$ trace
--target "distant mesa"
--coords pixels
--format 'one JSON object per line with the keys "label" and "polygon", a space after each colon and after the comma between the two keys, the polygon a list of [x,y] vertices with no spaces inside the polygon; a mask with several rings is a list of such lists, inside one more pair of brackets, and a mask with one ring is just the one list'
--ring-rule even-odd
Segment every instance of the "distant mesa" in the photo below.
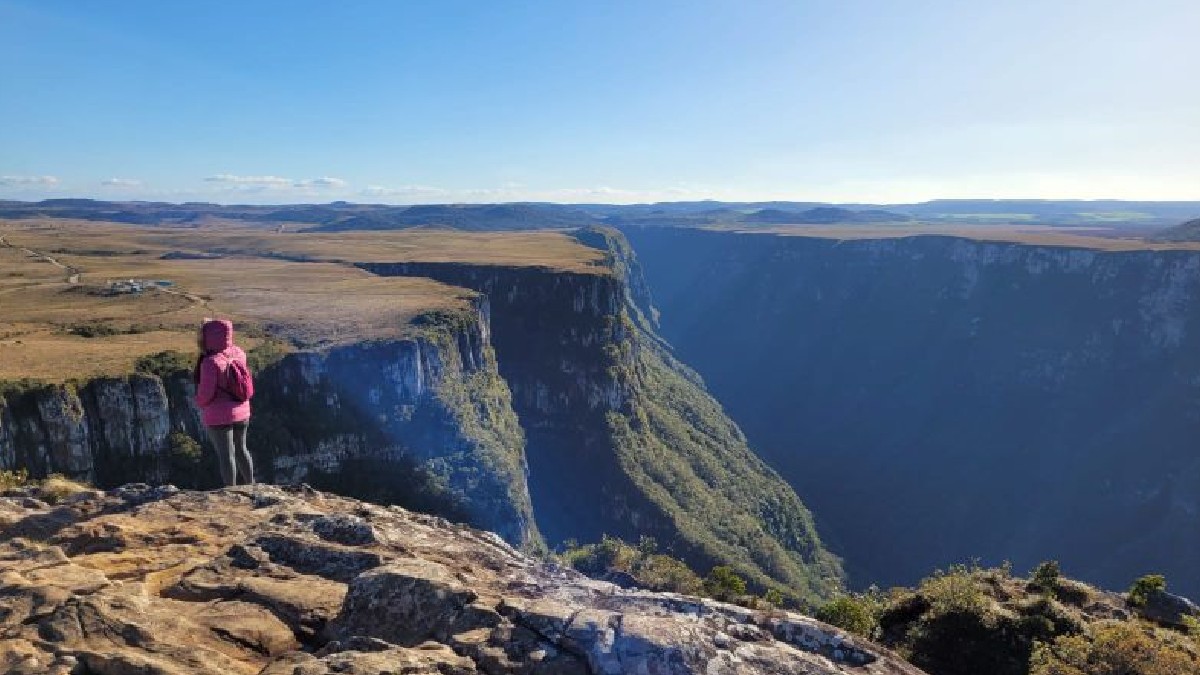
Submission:
{"label": "distant mesa", "polygon": [[1005,226],[1011,225],[1074,226],[1124,230],[1136,236],[1147,236],[1200,214],[1200,202],[1140,202],[1113,200],[937,200],[912,204],[831,203],[786,201],[750,202],[695,201],[642,204],[563,204],[540,202],[411,205],[363,204],[340,201],[321,204],[225,205],[200,202],[175,203],[130,201],[102,201],[87,199],[51,199],[38,202],[0,201],[0,219],[55,218],[192,228],[228,222],[274,229],[285,223],[288,233],[304,230],[331,231],[442,228],[477,231],[553,229],[575,229],[604,224],[619,227],[745,227],[783,225],[862,225],[892,223],[935,223]]}
{"label": "distant mesa", "polygon": [[855,210],[838,207],[817,207],[801,211],[793,211],[775,208],[765,208],[743,217],[745,223],[766,224],[852,224],[898,222],[911,221],[911,216],[882,210]]}
{"label": "distant mesa", "polygon": [[1158,235],[1159,239],[1168,241],[1187,242],[1200,242],[1200,218],[1196,218],[1167,229],[1162,232]]}
{"label": "distant mesa", "polygon": [[421,205],[405,207],[392,207],[360,208],[346,215],[344,209],[335,217],[312,229],[318,231],[379,230],[444,227],[471,231],[576,228],[593,226],[600,223],[597,219],[579,210],[559,205],[545,204],[514,203],[510,204],[456,205]]}

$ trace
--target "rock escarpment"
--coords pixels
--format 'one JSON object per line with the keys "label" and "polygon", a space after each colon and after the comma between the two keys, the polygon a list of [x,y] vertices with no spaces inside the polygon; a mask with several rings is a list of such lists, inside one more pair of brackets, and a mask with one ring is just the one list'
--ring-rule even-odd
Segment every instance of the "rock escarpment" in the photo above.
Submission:
{"label": "rock escarpment", "polygon": [[622,589],[522,555],[497,536],[398,508],[377,506],[298,487],[231,488],[207,493],[133,485],[106,492],[83,492],[54,507],[16,489],[0,499],[0,670],[15,675],[183,675],[466,674],[598,674],[639,673],[920,675],[877,646],[795,613],[754,611],[691,597]]}
{"label": "rock escarpment", "polygon": [[816,514],[858,583],[911,584],[933,568],[978,557],[993,564],[1008,559],[1021,571],[1044,559],[1058,559],[1071,574],[1108,587],[1124,587],[1146,571],[1162,572],[1187,594],[1197,593],[1195,572],[1200,560],[1200,351],[1200,251],[1103,251],[930,236],[867,240],[645,230],[629,231],[662,312],[662,332],[686,362],[697,369],[758,450],[794,487]]}
{"label": "rock escarpment", "polygon": [[[288,354],[259,371],[250,443],[256,457],[258,477],[272,482],[307,482],[383,501],[397,501],[422,510],[435,511],[500,533],[519,547],[540,542],[528,494],[522,433],[512,409],[509,390],[498,373],[489,338],[488,306],[479,298],[469,312],[428,316],[406,337],[398,326],[396,338]],[[204,439],[188,374],[168,369],[160,374],[136,374],[123,378],[102,378],[76,384],[32,386],[0,393],[0,469],[25,468],[38,477],[57,472],[108,487],[133,480],[153,482],[175,481],[202,487],[217,475],[191,439]]]}
{"label": "rock escarpment", "polygon": [[596,228],[579,234],[584,242],[606,251],[608,264],[593,273],[446,263],[363,264],[364,268],[381,275],[421,276],[474,290],[487,297],[493,310],[492,335],[500,371],[513,393],[513,405],[526,434],[531,493],[540,528],[550,542],[599,540],[605,534],[634,540],[650,535],[664,548],[702,572],[720,564],[731,564],[758,588],[775,587],[791,596],[813,601],[829,595],[842,579],[840,563],[825,550],[809,512],[793,491],[752,452],[740,430],[707,392],[699,378],[673,356],[654,331],[650,298],[632,252],[617,231]]}

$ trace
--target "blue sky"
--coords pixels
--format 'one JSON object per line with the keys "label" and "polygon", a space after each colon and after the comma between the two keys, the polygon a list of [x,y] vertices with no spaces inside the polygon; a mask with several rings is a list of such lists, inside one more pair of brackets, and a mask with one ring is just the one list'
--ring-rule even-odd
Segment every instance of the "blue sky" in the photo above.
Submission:
{"label": "blue sky", "polygon": [[0,198],[34,199],[63,196],[260,203],[346,200],[395,203],[524,200],[630,202],[710,198],[901,202],[943,197],[1200,199],[1200,47],[1200,1],[1016,0],[1005,2],[854,0],[606,0],[602,2],[328,1],[0,0]]}

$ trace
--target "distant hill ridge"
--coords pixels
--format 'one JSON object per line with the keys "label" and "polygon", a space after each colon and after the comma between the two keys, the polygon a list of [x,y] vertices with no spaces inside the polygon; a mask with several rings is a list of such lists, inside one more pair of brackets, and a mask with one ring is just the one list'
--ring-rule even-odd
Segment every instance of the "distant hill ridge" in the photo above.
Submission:
{"label": "distant hill ridge", "polygon": [[52,199],[39,202],[0,202],[0,218],[54,217],[148,225],[198,226],[211,217],[272,225],[283,223],[311,224],[310,230],[326,231],[405,229],[419,227],[448,227],[464,230],[499,230],[577,228],[600,224],[599,220],[575,208],[554,204],[519,203],[470,205],[425,205],[409,206],[339,202],[324,204],[264,205],[224,205],[198,202],[181,204],[157,202],[110,202],[86,199]]}
{"label": "distant hill ridge", "polygon": [[743,217],[742,222],[761,224],[828,224],[902,222],[912,220],[912,216],[876,209],[857,211],[844,208],[824,206],[812,208],[800,212],[774,208],[765,208]]}
{"label": "distant hill ridge", "polygon": [[1169,241],[1191,241],[1200,242],[1200,218],[1196,218],[1167,229],[1159,234],[1158,238]]}
{"label": "distant hill ridge", "polygon": [[196,202],[178,204],[142,201],[116,202],[77,198],[57,198],[38,202],[0,201],[0,218],[54,217],[148,225],[197,227],[213,219],[241,221],[266,227],[286,223],[322,231],[373,230],[444,227],[466,230],[563,229],[597,225],[667,227],[870,224],[914,221],[992,225],[1062,225],[1130,228],[1151,231],[1177,224],[1200,213],[1200,202],[1164,202],[1105,200],[936,200],[911,204],[889,204],[798,202],[736,202],[700,201],[641,204],[563,204],[540,202],[408,205],[362,204],[340,201],[323,204],[231,205]]}

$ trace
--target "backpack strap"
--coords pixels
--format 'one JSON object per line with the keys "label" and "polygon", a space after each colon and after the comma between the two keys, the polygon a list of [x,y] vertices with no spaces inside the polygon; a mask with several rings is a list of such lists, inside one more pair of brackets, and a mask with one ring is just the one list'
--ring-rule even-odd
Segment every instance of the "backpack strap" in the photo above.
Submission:
{"label": "backpack strap", "polygon": [[[224,393],[232,400],[237,401],[237,397],[223,384],[228,380],[230,366],[233,360],[223,351],[211,354],[209,358],[212,358],[217,365],[220,373],[216,386],[217,390]],[[220,356],[225,364],[222,366],[216,360]]]}

